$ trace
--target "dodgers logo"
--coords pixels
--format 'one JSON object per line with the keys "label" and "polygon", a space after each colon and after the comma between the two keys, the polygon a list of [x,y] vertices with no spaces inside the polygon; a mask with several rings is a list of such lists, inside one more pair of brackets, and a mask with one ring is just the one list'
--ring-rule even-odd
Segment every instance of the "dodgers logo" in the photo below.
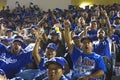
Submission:
{"label": "dodgers logo", "polygon": [[2,61],[6,63],[6,64],[15,63],[17,62],[17,59],[13,59],[9,58],[6,57],[6,53],[2,53],[2,55],[0,55],[0,61]]}
{"label": "dodgers logo", "polygon": [[80,56],[76,63],[75,67],[74,65],[75,74],[82,75],[80,76],[85,75],[91,74],[91,70],[94,69],[95,65],[95,61],[87,57],[84,57],[84,58],[81,56]]}

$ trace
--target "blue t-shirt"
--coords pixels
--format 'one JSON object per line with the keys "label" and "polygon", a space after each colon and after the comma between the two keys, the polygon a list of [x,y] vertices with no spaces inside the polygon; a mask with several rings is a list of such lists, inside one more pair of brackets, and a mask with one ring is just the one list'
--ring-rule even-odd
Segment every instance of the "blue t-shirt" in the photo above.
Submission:
{"label": "blue t-shirt", "polygon": [[45,67],[45,63],[49,60],[46,58],[42,57],[41,61],[39,65],[39,69],[42,70],[46,70],[48,68]]}
{"label": "blue t-shirt", "polygon": [[115,44],[119,44],[120,42],[120,37],[119,39],[118,35],[112,35],[112,40]]}
{"label": "blue t-shirt", "polygon": [[102,71],[106,72],[106,66],[105,66],[103,58],[99,55],[95,53],[88,54],[84,54],[83,52],[78,49],[74,47],[73,52],[71,55],[71,58],[73,62],[73,77],[79,78],[80,77],[89,75],[97,71],[98,70],[104,70]]}
{"label": "blue t-shirt", "polygon": [[93,46],[94,46],[93,52],[94,52],[102,56],[105,56],[109,58],[109,59],[113,58],[111,56],[110,49],[109,45],[110,47],[109,42],[106,37],[105,40],[96,42]]}
{"label": "blue t-shirt", "polygon": [[98,39],[97,36],[97,31],[99,30],[92,30],[94,31],[89,31],[87,32],[89,36],[89,38],[90,36],[92,40],[95,41]]}
{"label": "blue t-shirt", "polygon": [[7,78],[11,78],[15,77],[15,75],[21,71],[26,65],[32,61],[32,53],[31,52],[25,53],[21,51],[19,54],[12,54],[9,50],[4,47],[2,47],[2,51],[0,48],[0,68],[4,70],[6,74]]}

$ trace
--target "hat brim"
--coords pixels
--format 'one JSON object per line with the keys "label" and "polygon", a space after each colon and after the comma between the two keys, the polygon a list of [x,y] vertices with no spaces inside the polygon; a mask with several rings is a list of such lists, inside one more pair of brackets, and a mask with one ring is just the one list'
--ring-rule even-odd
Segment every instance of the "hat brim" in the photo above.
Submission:
{"label": "hat brim", "polygon": [[49,61],[45,63],[45,67],[46,65],[47,69],[50,64],[55,64],[59,66],[63,69],[62,65],[58,63],[55,61]]}
{"label": "hat brim", "polygon": [[84,40],[90,40],[88,41],[93,42],[91,38],[89,37],[83,37],[81,40],[82,43]]}
{"label": "hat brim", "polygon": [[13,41],[13,43],[16,42],[20,42],[20,43],[22,47],[23,48],[25,44],[22,40],[19,40],[17,39]]}
{"label": "hat brim", "polygon": [[59,35],[59,33],[50,33],[50,35]]}
{"label": "hat brim", "polygon": [[47,47],[49,49],[51,49],[55,51],[57,50],[51,47]]}
{"label": "hat brim", "polygon": [[71,39],[79,39],[79,36],[75,36]]}

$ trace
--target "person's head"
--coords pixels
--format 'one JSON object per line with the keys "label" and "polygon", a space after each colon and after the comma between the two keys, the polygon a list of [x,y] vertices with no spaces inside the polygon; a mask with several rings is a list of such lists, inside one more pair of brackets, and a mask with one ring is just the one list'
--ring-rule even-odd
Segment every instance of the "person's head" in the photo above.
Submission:
{"label": "person's head", "polygon": [[117,12],[117,16],[120,17],[120,10]]}
{"label": "person's head", "polygon": [[57,48],[56,44],[52,43],[50,43],[47,45],[46,52],[46,58],[50,59],[51,58],[55,57],[56,56],[56,52]]}
{"label": "person's head", "polygon": [[59,79],[63,76],[64,72],[65,64],[68,62],[62,57],[56,57],[52,58],[45,63],[46,68],[47,66],[48,78],[50,80],[61,80]]}
{"label": "person's head", "polygon": [[109,16],[112,17],[115,15],[115,11],[114,10],[110,10]]}
{"label": "person's head", "polygon": [[115,26],[116,25],[120,24],[120,17],[115,17],[114,22]]}
{"label": "person's head", "polygon": [[104,18],[100,18],[99,21],[100,24],[102,25],[106,24],[106,19]]}
{"label": "person's head", "polygon": [[104,39],[106,35],[105,36],[105,31],[101,28],[100,28],[97,33],[97,35],[98,39],[103,40]]}
{"label": "person's head", "polygon": [[50,33],[51,37],[51,40],[55,42],[56,41],[59,39],[59,33],[58,33],[54,30],[53,29]]}
{"label": "person's head", "polygon": [[15,54],[18,54],[21,50],[23,46],[23,40],[18,38],[16,38],[15,40],[14,38],[11,48],[11,52]]}
{"label": "person's head", "polygon": [[7,80],[7,78],[5,73],[1,68],[0,70],[0,80]]}
{"label": "person's head", "polygon": [[114,34],[116,26],[117,25],[111,25],[111,30],[112,34]]}
{"label": "person's head", "polygon": [[80,44],[80,39],[79,35],[74,35],[72,38],[72,39],[74,43],[74,44],[79,46]]}
{"label": "person's head", "polygon": [[81,45],[82,43],[81,47],[82,51],[87,54],[91,53],[93,49],[92,39],[90,37],[86,36],[82,38],[81,39]]}
{"label": "person's head", "polygon": [[97,10],[94,12],[96,17],[98,18],[100,15],[100,10]]}
{"label": "person's head", "polygon": [[8,36],[8,38],[11,38],[13,34],[13,30],[12,29],[8,29],[7,31],[6,29],[6,36]]}
{"label": "person's head", "polygon": [[96,30],[97,28],[97,21],[91,21],[90,26],[91,30]]}

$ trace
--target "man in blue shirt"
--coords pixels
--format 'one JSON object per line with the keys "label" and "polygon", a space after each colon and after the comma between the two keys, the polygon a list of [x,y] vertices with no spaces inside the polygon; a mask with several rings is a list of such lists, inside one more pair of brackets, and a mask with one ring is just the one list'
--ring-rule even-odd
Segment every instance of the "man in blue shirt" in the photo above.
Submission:
{"label": "man in blue shirt", "polygon": [[71,58],[73,62],[73,75],[74,79],[78,78],[81,79],[95,79],[100,78],[103,74],[104,76],[104,72],[106,72],[106,69],[103,58],[99,55],[95,54],[97,53],[92,52],[93,47],[92,46],[92,41],[89,37],[85,37],[81,39],[82,47],[81,46],[82,52],[81,52],[78,50],[74,48],[72,54],[71,53]]}
{"label": "man in blue shirt", "polygon": [[14,39],[13,43],[12,44],[9,48],[7,48],[3,45],[0,46],[0,68],[4,70],[8,79],[10,79],[14,77],[15,77],[15,75],[21,71],[24,67],[32,61],[32,56],[31,52],[28,52],[26,53],[22,50],[23,42],[21,39]]}
{"label": "man in blue shirt", "polygon": [[68,62],[62,57],[55,57],[53,58],[52,58],[45,63],[45,65],[47,68],[48,75],[48,79],[44,79],[47,80],[69,80],[62,74],[64,74],[65,64]]}
{"label": "man in blue shirt", "polygon": [[[44,73],[42,74],[38,77],[36,79],[40,80],[40,79],[43,79],[44,77],[46,77],[46,67],[45,67],[45,62],[52,58],[56,56],[56,50],[57,50],[57,47],[56,44],[53,43],[49,43],[46,48],[46,47],[45,56],[41,57],[41,55],[39,55],[39,51],[38,51],[39,49],[40,42],[42,40],[42,35],[38,31],[36,31],[37,38],[35,43],[35,45],[32,53],[35,60],[41,72],[41,73]],[[37,34],[38,34],[38,35]],[[45,74],[45,75],[44,74]],[[41,75],[42,75],[42,76]],[[39,78],[39,79],[38,78]]]}
{"label": "man in blue shirt", "polygon": [[[46,68],[45,64],[49,59],[56,57],[57,52],[56,51],[57,50],[57,45],[55,43],[49,43],[46,48],[45,55],[44,57],[42,57],[39,55],[39,51],[38,50],[39,50],[40,41],[42,40],[42,35],[38,31],[36,31],[36,34],[39,34],[37,35],[37,39],[35,43],[35,46],[33,50],[33,56],[42,74],[43,73],[42,76],[41,75],[35,79],[41,80],[40,79],[43,79],[43,77],[46,77],[47,75],[46,75],[46,70],[47,68]],[[45,75],[44,75],[45,74]],[[42,78],[41,77],[42,77]]]}
{"label": "man in blue shirt", "polygon": [[[73,80],[78,80],[76,79],[80,80],[78,79],[82,80],[80,79],[84,80],[95,79],[99,78],[104,75],[104,72],[106,72],[106,66],[105,66],[103,58],[99,55],[93,52],[92,53],[93,47],[92,41],[90,37],[83,37],[81,40],[81,50],[73,46],[70,46],[70,43],[68,42],[69,53],[71,53],[70,55],[73,65],[73,77],[72,75]],[[66,32],[65,34],[68,40],[69,41],[70,37],[68,33],[69,29],[69,25],[70,25],[68,21],[66,21],[65,24],[65,32]]]}

